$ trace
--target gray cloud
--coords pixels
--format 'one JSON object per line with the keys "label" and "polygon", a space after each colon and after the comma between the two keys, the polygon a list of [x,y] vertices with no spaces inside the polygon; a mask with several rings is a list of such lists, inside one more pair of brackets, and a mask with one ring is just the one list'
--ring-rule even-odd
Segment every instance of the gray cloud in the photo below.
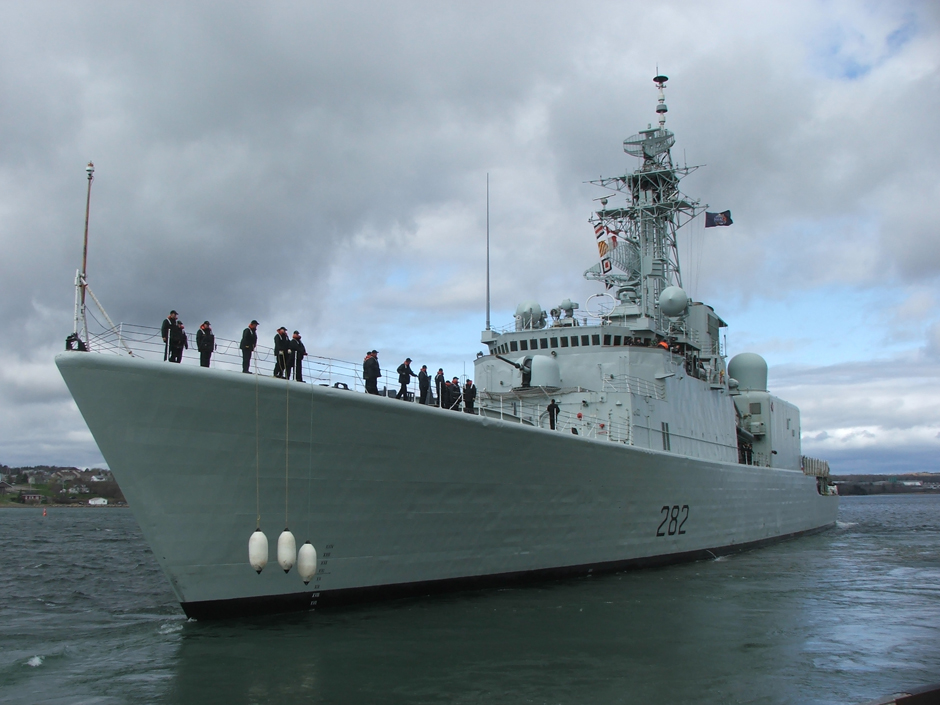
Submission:
{"label": "gray cloud", "polygon": [[[446,5],[367,3],[162,3],[63,3],[0,6],[0,245],[0,320],[9,334],[0,352],[0,403],[5,411],[0,452],[25,460],[79,462],[47,454],[94,453],[76,411],[63,411],[64,390],[49,359],[71,326],[72,278],[80,260],[85,191],[84,163],[94,158],[89,274],[92,287],[115,319],[157,325],[171,307],[179,310],[189,329],[209,317],[220,335],[233,338],[251,316],[260,319],[266,335],[281,324],[300,327],[327,352],[357,359],[372,344],[407,352],[420,340],[428,355],[453,365],[475,353],[482,320],[484,177],[490,172],[495,309],[507,316],[522,298],[553,304],[568,295],[582,301],[597,290],[579,276],[597,257],[586,221],[596,190],[582,182],[634,166],[620,150],[620,141],[653,120],[655,63],[668,75],[669,126],[678,133],[677,157],[708,166],[688,178],[686,191],[735,214],[736,227],[720,233],[693,228],[686,273],[697,293],[719,307],[826,286],[874,288],[913,282],[932,289],[940,276],[940,252],[929,212],[940,186],[934,118],[940,106],[937,10],[921,3],[862,8],[812,2],[744,7],[737,3],[633,5],[613,2]],[[828,369],[779,374],[796,392],[811,384],[866,384],[856,370]],[[818,434],[830,428],[826,411],[804,395]],[[926,351],[936,349],[936,314],[928,312]],[[780,336],[800,337],[798,321],[780,321]],[[838,424],[864,425],[861,410]]]}

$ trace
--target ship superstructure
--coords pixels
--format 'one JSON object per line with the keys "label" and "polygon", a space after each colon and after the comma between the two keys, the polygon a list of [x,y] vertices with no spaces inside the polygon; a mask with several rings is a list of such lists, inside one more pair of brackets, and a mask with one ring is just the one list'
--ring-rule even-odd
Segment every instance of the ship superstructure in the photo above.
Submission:
{"label": "ship superstructure", "polygon": [[[149,359],[120,326],[110,330],[114,355],[88,353],[86,344],[56,357],[57,365],[183,608],[190,617],[205,618],[319,607],[457,589],[494,586],[706,558],[826,528],[834,524],[839,502],[828,487],[826,463],[801,456],[799,411],[767,391],[767,365],[760,356],[744,352],[726,364],[719,334],[725,323],[708,305],[690,301],[682,286],[675,232],[704,209],[679,191],[679,180],[691,170],[674,164],[670,152],[676,138],[665,126],[664,76],[657,76],[659,124],[624,141],[624,150],[641,160],[635,172],[593,182],[607,190],[590,219],[601,260],[584,274],[605,288],[584,309],[567,298],[546,312],[532,300],[519,305],[510,330],[485,330],[473,374],[480,392],[477,415],[360,393],[352,370],[321,360],[312,385],[216,367],[210,369]],[[278,535],[277,565],[265,567],[271,539]]]}
{"label": "ship superstructure", "polygon": [[546,426],[545,408],[552,398],[561,406],[560,427],[626,444],[712,460],[797,469],[801,466],[799,409],[767,393],[767,366],[759,356],[748,353],[733,359],[729,375],[719,334],[726,324],[707,304],[691,301],[683,289],[676,232],[704,211],[704,206],[680,192],[680,180],[697,167],[678,167],[670,155],[676,136],[666,128],[665,75],[654,79],[660,95],[655,109],[660,123],[624,140],[624,152],[642,161],[636,171],[590,182],[608,191],[590,219],[601,260],[583,275],[604,285],[606,294],[599,295],[601,314],[582,315],[578,304],[566,299],[546,312],[534,301],[517,306],[514,330],[482,332],[491,355],[477,358],[475,376],[482,391],[484,413]]}

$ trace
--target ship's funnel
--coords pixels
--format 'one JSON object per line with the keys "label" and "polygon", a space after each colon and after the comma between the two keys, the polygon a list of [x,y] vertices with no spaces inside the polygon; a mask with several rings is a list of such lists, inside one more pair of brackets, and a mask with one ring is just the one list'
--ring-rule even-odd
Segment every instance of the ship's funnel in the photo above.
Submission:
{"label": "ship's funnel", "polygon": [[728,365],[728,376],[737,380],[739,391],[756,391],[767,392],[768,367],[766,362],[760,355],[753,353],[741,353],[732,358]]}

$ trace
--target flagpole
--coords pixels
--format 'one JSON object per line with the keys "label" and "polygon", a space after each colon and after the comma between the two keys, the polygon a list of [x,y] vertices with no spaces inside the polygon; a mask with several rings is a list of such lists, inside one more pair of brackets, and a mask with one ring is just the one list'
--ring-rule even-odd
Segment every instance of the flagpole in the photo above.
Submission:
{"label": "flagpole", "polygon": [[490,318],[490,241],[489,218],[489,175],[487,172],[486,179],[486,330],[489,331],[491,327]]}
{"label": "flagpole", "polygon": [[86,168],[87,178],[86,214],[84,232],[84,242],[81,275],[81,299],[80,306],[83,341],[88,346],[88,339],[85,296],[87,287],[87,271],[88,233],[90,209],[90,196],[94,170],[93,162],[89,162]]}

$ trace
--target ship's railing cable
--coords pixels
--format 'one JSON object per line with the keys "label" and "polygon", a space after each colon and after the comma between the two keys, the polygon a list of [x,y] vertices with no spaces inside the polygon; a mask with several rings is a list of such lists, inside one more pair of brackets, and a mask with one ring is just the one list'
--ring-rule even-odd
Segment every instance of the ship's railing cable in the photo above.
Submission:
{"label": "ship's railing cable", "polygon": [[[109,328],[97,321],[102,331],[91,335],[90,348],[93,352],[126,355],[125,345],[129,348],[134,356],[146,359],[163,361],[165,356],[165,346],[158,327],[121,323]],[[302,361],[305,382],[322,386],[338,386],[357,391],[365,391],[361,363],[308,354]],[[215,348],[211,361],[212,368],[241,372],[242,358],[239,342],[215,336]],[[255,373],[259,374],[265,365],[271,366],[264,374],[273,374],[274,353],[272,348],[259,344],[252,355],[252,361]],[[184,350],[181,364],[199,365],[199,354],[195,347],[194,331],[186,330],[188,348]],[[380,389],[381,396],[393,396],[399,387]],[[408,386],[413,395],[417,392],[417,384],[413,382]],[[382,371],[387,376],[394,372]]]}
{"label": "ship's railing cable", "polygon": [[[631,444],[632,434],[631,425],[627,418],[616,417],[609,413],[602,416],[580,412],[570,412],[562,409],[558,411],[555,430],[581,436],[627,444]],[[551,426],[548,411],[549,400],[536,400],[504,395],[482,393],[480,396],[479,413],[488,417],[547,429]]]}

